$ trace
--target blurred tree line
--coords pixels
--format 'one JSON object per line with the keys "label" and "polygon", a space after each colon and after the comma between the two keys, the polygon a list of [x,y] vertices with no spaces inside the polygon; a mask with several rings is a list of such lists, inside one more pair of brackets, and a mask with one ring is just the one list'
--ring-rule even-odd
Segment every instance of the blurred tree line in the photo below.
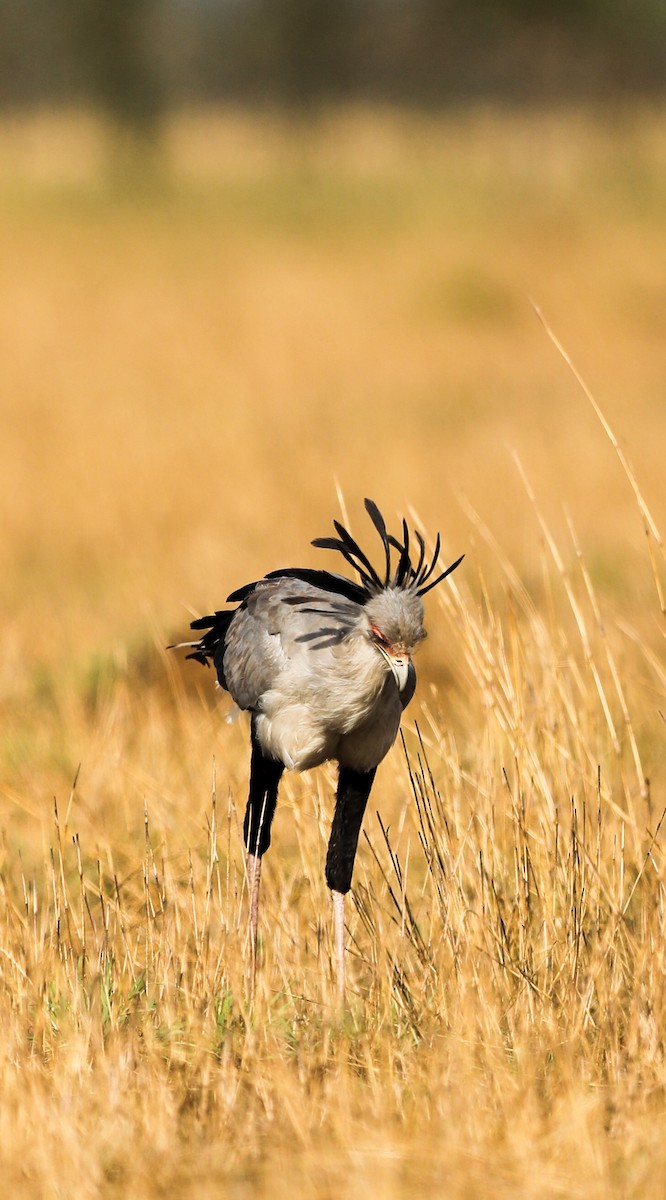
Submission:
{"label": "blurred tree line", "polygon": [[330,99],[377,100],[432,107],[459,101],[601,100],[616,96],[661,94],[666,82],[666,0],[2,0],[0,7],[0,102],[4,107],[82,102],[95,104],[121,123],[150,131],[167,109],[184,104],[228,100],[257,104],[281,104],[307,111]]}

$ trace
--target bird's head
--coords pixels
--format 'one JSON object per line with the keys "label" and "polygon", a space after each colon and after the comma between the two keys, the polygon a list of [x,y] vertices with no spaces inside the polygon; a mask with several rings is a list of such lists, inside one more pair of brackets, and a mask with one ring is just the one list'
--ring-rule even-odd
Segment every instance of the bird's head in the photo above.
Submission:
{"label": "bird's head", "polygon": [[368,601],[362,613],[367,623],[367,636],[385,660],[396,681],[399,691],[403,692],[408,682],[412,654],[421,641],[427,636],[423,626],[424,606],[415,590],[389,587],[379,592]]}
{"label": "bird's head", "polygon": [[423,625],[424,609],[421,597],[445,579],[463,561],[461,557],[436,576],[440,544],[438,533],[432,557],[428,562],[424,538],[417,530],[413,533],[419,551],[414,562],[410,550],[410,536],[406,521],[402,521],[402,539],[388,533],[385,521],[375,503],[367,498],[364,505],[381,539],[385,559],[383,573],[379,572],[349,533],[338,521],[334,522],[337,538],[316,538],[312,545],[338,551],[359,575],[358,601],[363,607],[364,632],[386,661],[394,676],[402,697],[413,690],[415,676],[410,656],[426,635]]}

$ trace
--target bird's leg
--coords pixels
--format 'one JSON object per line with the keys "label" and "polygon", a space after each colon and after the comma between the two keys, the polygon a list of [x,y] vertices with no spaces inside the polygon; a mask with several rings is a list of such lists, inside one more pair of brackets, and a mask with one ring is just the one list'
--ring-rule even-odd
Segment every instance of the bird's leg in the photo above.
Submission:
{"label": "bird's leg", "polygon": [[253,720],[251,729],[252,745],[249,794],[244,822],[244,835],[248,856],[248,876],[250,899],[251,981],[251,994],[254,995],[256,963],[259,891],[261,872],[261,860],[270,844],[271,826],[276,807],[279,782],[284,769],[283,764],[265,756],[257,738]]}
{"label": "bird's leg", "polygon": [[250,937],[251,959],[251,989],[254,994],[256,966],[257,931],[258,923],[258,909],[261,869],[261,857],[251,853],[248,856],[248,866],[250,901]]}
{"label": "bird's leg", "polygon": [[344,919],[344,893],[332,890],[332,894],[334,917],[334,933],[336,960],[338,995],[339,1006],[342,1012],[344,1007],[345,993],[345,970],[344,947],[344,934],[345,930]]}
{"label": "bird's leg", "polygon": [[338,992],[341,1009],[344,1005],[345,985],[344,956],[344,897],[350,888],[354,863],[362,821],[375,774],[375,769],[362,773],[341,766],[339,776],[335,810],[326,860],[326,880],[333,894]]}

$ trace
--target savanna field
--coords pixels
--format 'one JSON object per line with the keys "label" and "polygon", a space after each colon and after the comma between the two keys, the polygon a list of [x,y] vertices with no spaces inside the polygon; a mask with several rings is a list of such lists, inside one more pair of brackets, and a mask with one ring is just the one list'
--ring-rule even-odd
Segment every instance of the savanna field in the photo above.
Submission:
{"label": "savanna field", "polygon": [[[474,113],[436,118],[385,111],[332,111],[305,125],[232,113],[173,117],[156,152],[120,145],[92,119],[72,113],[3,119],[0,125],[1,596],[0,710],[0,1163],[3,1195],[21,1198],[226,1197],[663,1197],[666,1165],[666,695],[663,453],[666,442],[666,124],[663,109]],[[363,510],[363,496],[374,497],[394,527],[403,513],[463,566],[425,599],[429,637],[418,658],[419,689],[370,796],[348,910],[349,1011],[337,1020],[330,902],[323,867],[336,781],[332,768],[285,777],[263,877],[257,993],[251,1006],[242,823],[248,776],[248,723],[203,668],[164,648],[239,585],[281,565],[340,567],[309,543],[341,515],[373,557],[380,547]],[[588,396],[535,312],[535,303],[585,380]]]}

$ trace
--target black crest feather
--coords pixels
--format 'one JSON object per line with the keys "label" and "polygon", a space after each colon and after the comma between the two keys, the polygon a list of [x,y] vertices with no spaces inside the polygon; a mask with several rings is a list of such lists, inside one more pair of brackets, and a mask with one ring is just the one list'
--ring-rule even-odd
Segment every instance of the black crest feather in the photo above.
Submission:
{"label": "black crest feather", "polygon": [[[410,550],[410,533],[406,520],[402,521],[402,540],[388,532],[385,520],[375,502],[366,497],[365,508],[381,540],[385,558],[384,574],[383,579],[355,540],[339,521],[333,521],[338,538],[328,537],[313,539],[312,546],[338,551],[359,575],[366,597],[387,587],[410,588],[422,596],[443,581],[462,561],[464,554],[433,579],[441,547],[441,534],[437,534],[432,559],[428,561],[424,537],[418,530],[414,530],[414,539],[418,546],[418,561],[413,565]],[[397,561],[394,568],[392,560],[392,550],[397,553]]]}

